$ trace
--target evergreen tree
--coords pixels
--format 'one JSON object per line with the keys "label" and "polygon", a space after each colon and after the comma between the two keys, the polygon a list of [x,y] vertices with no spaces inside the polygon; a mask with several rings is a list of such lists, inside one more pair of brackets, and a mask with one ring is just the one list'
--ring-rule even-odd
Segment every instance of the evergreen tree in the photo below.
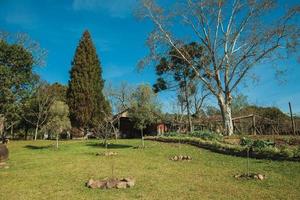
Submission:
{"label": "evergreen tree", "polygon": [[70,76],[69,87],[67,93],[67,99],[68,105],[70,109],[70,116],[71,122],[73,127],[87,129],[92,129],[96,127],[99,123],[103,122],[104,117],[111,113],[111,109],[109,103],[105,98],[102,92],[104,85],[104,81],[102,78],[102,72],[99,60],[89,32],[85,31],[77,47],[74,58],[72,64],[72,68],[70,72]]}

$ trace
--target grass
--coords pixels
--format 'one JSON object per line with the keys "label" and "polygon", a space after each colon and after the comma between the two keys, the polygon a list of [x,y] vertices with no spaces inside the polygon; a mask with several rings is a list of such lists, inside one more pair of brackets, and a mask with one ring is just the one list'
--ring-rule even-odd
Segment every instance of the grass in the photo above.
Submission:
{"label": "grass", "polygon": [[[224,155],[215,153],[188,145],[145,141],[146,149],[133,149],[140,144],[140,140],[123,140],[113,141],[112,151],[119,152],[116,157],[94,156],[98,152],[106,151],[96,140],[88,141],[61,141],[59,151],[53,147],[54,141],[14,141],[9,144],[10,154],[9,169],[0,169],[0,199],[9,200],[20,199],[24,200],[41,199],[147,199],[267,199],[300,199],[300,162],[260,160],[250,159],[250,166],[251,172],[257,172],[266,175],[267,179],[263,181],[249,180],[236,180],[232,175],[245,172],[247,163],[245,158]],[[115,166],[114,174],[118,177],[126,177],[131,176],[136,179],[136,184],[133,188],[120,190],[115,189],[109,190],[93,190],[85,187],[85,182],[90,178],[96,178],[101,179],[112,175],[112,166]],[[176,162],[169,160],[170,157],[179,154],[190,155],[194,159],[190,162]]]}

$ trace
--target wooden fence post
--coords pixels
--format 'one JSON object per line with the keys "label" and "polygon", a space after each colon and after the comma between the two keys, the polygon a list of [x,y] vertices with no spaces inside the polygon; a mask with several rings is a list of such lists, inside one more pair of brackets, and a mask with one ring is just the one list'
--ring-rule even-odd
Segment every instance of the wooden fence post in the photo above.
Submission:
{"label": "wooden fence post", "polygon": [[293,116],[291,103],[289,101],[289,105],[291,120],[293,133],[295,136],[295,124]]}

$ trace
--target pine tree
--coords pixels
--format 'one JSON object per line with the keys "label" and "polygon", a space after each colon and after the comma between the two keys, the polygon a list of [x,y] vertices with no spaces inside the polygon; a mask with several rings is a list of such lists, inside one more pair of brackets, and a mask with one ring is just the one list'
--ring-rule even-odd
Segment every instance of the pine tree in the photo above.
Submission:
{"label": "pine tree", "polygon": [[72,68],[70,72],[70,76],[69,87],[67,93],[67,97],[68,105],[70,109],[70,116],[71,122],[73,127],[86,129],[90,129],[95,128],[98,124],[102,122],[105,116],[107,116],[111,113],[111,109],[109,103],[105,98],[102,91],[104,86],[104,81],[102,78],[102,72],[99,60],[89,32],[85,31],[77,47],[74,58],[72,64]]}

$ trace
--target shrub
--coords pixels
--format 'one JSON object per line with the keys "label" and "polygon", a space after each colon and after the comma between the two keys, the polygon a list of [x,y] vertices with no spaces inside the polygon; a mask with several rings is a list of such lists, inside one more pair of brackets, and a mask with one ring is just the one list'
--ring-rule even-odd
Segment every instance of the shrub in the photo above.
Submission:
{"label": "shrub", "polygon": [[251,138],[247,138],[243,137],[240,142],[241,145],[244,146],[248,146],[248,147],[252,146],[254,142]]}
{"label": "shrub", "polygon": [[215,140],[220,141],[222,140],[222,136],[216,133],[208,131],[195,131],[188,134],[188,135],[192,137],[195,137],[200,138],[206,140]]}
{"label": "shrub", "polygon": [[250,138],[246,138],[244,136],[241,140],[240,144],[243,146],[251,147],[252,148],[256,148],[260,149],[268,147],[274,147],[275,145],[275,143],[271,141],[267,140],[254,140]]}

